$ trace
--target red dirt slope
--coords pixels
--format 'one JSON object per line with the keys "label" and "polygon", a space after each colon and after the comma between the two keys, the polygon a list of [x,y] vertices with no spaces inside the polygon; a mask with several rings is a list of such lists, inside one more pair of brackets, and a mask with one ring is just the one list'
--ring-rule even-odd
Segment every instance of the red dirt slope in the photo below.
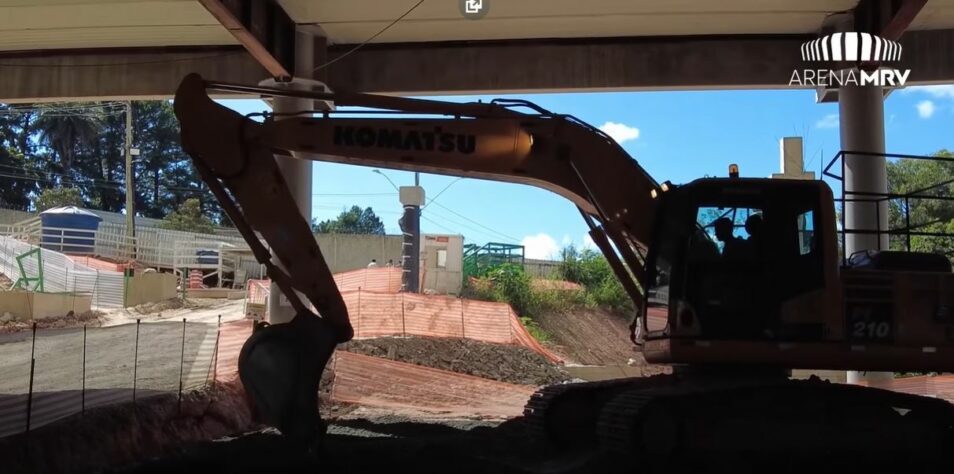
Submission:
{"label": "red dirt slope", "polygon": [[559,312],[540,315],[534,318],[541,328],[552,336],[552,340],[548,345],[555,352],[564,355],[568,363],[588,365],[613,365],[626,364],[629,359],[643,359],[629,339],[629,321],[626,315],[602,309],[582,309],[569,312]]}

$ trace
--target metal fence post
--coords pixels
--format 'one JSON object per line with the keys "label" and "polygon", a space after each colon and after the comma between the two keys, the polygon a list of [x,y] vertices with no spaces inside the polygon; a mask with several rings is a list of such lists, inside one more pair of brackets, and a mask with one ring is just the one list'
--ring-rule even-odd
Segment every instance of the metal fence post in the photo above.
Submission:
{"label": "metal fence post", "polygon": [[136,322],[135,349],[134,352],[134,364],[133,383],[132,394],[133,402],[136,403],[137,380],[138,358],[138,353],[141,319],[137,317]]}
{"label": "metal fence post", "polygon": [[405,298],[406,293],[402,291],[401,294],[401,306],[402,312],[401,310],[402,322],[402,337],[407,337],[406,330],[406,324],[405,309],[406,305]]}
{"label": "metal fence post", "polygon": [[221,329],[221,321],[222,317],[220,313],[218,316],[217,331],[213,357],[213,383],[217,382],[217,370],[219,350],[220,339]]}
{"label": "metal fence post", "polygon": [[178,388],[178,408],[181,412],[182,391],[183,387],[184,356],[185,345],[186,329],[186,318],[183,318],[181,350],[180,357],[179,387]]}
{"label": "metal fence post", "polygon": [[461,324],[462,322],[461,331],[461,337],[464,338],[466,337],[465,325],[464,304],[464,300],[460,298],[458,298],[459,303],[460,301],[461,309],[460,313],[461,315]]}
{"label": "metal fence post", "polygon": [[85,414],[85,398],[86,376],[86,362],[87,340],[87,326],[88,325],[84,324],[83,329],[83,348],[82,371],[82,377],[81,400],[81,414]]}
{"label": "metal fence post", "polygon": [[27,403],[26,426],[26,432],[29,433],[31,428],[32,405],[35,367],[35,347],[37,327],[37,323],[35,321],[32,326],[31,364],[30,369],[29,386]]}

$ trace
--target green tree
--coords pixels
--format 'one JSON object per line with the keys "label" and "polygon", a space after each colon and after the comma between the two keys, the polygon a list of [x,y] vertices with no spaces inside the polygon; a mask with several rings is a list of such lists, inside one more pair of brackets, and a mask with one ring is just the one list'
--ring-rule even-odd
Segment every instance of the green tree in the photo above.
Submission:
{"label": "green tree", "polygon": [[385,235],[385,228],[383,222],[378,218],[370,207],[363,209],[356,205],[348,209],[341,212],[337,218],[323,221],[312,226],[316,232],[323,233],[366,234]]}
{"label": "green tree", "polygon": [[79,149],[90,146],[96,141],[102,127],[102,115],[91,110],[84,111],[81,104],[64,104],[64,109],[55,109],[41,113],[37,119],[35,126],[39,133],[40,140],[52,150],[58,159],[63,174],[68,178],[71,174],[73,160]]}
{"label": "green tree", "polygon": [[15,107],[0,105],[0,207],[28,211],[39,188],[40,176],[37,172],[34,156],[36,146],[30,138],[32,131],[31,124],[35,121],[36,113],[31,110],[28,105]]}
{"label": "green tree", "polygon": [[568,281],[578,283],[584,287],[586,302],[591,305],[623,309],[632,308],[632,302],[610,266],[605,256],[594,250],[585,248],[581,250],[571,245],[562,250],[562,260],[560,266],[560,277]]}
{"label": "green tree", "polygon": [[79,190],[73,187],[66,188],[60,187],[58,188],[48,188],[39,193],[35,205],[37,212],[41,212],[51,208],[69,206],[84,207],[85,204]]}
{"label": "green tree", "polygon": [[[903,159],[889,162],[887,166],[889,191],[898,194],[915,194],[923,196],[954,197],[954,162],[937,160],[924,160]],[[904,229],[909,221],[912,230],[928,233],[941,233],[954,234],[954,201],[928,198],[892,199],[889,204],[889,229]],[[943,254],[954,259],[954,238],[933,236],[911,236],[911,250]],[[904,249],[907,245],[907,239],[903,236],[891,236],[891,247],[895,249]],[[940,150],[935,156],[949,158],[954,158],[954,153],[947,150]]]}
{"label": "green tree", "polygon": [[165,229],[185,231],[210,234],[214,232],[214,226],[212,220],[203,214],[201,203],[198,198],[190,198],[185,200],[178,210],[171,213],[164,219],[160,227]]}

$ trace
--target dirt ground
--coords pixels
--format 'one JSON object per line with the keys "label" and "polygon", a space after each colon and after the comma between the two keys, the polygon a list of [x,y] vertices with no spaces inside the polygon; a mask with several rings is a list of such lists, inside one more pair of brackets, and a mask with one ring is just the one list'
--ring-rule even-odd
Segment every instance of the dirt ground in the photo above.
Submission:
{"label": "dirt ground", "polygon": [[[330,421],[326,441],[316,455],[309,456],[294,450],[273,430],[262,430],[214,442],[191,446],[172,456],[116,471],[131,474],[178,472],[265,472],[379,473],[383,472],[448,473],[587,472],[567,469],[592,463],[592,455],[585,453],[558,453],[537,441],[522,422],[495,423],[466,420],[423,421],[391,415],[373,418],[343,418]],[[592,472],[613,472],[602,469]]]}
{"label": "dirt ground", "polygon": [[631,359],[637,358],[639,354],[629,339],[629,316],[611,311],[599,309],[579,309],[568,313],[558,312],[542,314],[534,318],[541,328],[553,337],[547,347],[566,358],[568,364],[595,365],[614,365],[625,364]]}
{"label": "dirt ground", "polygon": [[950,468],[937,462],[944,454],[934,453],[929,458],[905,457],[893,452],[867,458],[847,456],[835,452],[817,456],[798,456],[798,447],[793,447],[784,455],[753,457],[722,455],[675,465],[660,466],[657,456],[639,456],[636,452],[613,455],[601,450],[579,446],[557,449],[545,442],[520,418],[500,423],[460,420],[426,421],[398,416],[383,416],[371,418],[348,417],[330,420],[324,444],[314,453],[305,453],[295,449],[272,429],[259,430],[209,442],[189,445],[173,454],[108,472],[127,474],[144,474],[180,472],[273,473],[373,473],[456,474],[487,473],[504,474],[727,473],[771,473],[775,474],[811,472],[948,473]]}
{"label": "dirt ground", "polygon": [[144,322],[151,321],[176,320],[181,321],[184,317],[190,322],[215,323],[220,315],[223,323],[244,318],[244,300],[235,300],[216,298],[193,298],[181,299],[177,298],[158,302],[142,304],[135,307],[112,310],[105,312],[105,320],[103,325],[108,326],[130,323],[140,319]]}
{"label": "dirt ground", "polygon": [[[143,304],[130,308],[119,308],[102,311],[96,310],[80,314],[69,313],[62,316],[41,319],[36,321],[38,329],[58,329],[90,327],[106,327],[134,323],[138,319],[143,322],[180,321],[185,317],[189,322],[206,323],[217,323],[220,315],[223,323],[244,318],[244,301],[208,298],[196,298],[182,299],[177,298],[163,301]],[[4,321],[0,314],[0,334],[6,334],[31,331],[33,321]]]}
{"label": "dirt ground", "polygon": [[[40,319],[36,321],[38,329],[57,329],[79,327],[85,326],[90,327],[97,327],[102,326],[106,318],[103,312],[95,310],[79,314],[75,314],[71,312],[63,316]],[[33,321],[4,321],[0,318],[0,334],[6,334],[32,330]]]}
{"label": "dirt ground", "polygon": [[412,337],[403,338],[391,337],[351,341],[341,347],[347,351],[466,374],[516,384],[537,386],[567,381],[571,377],[538,353],[522,346],[486,343],[467,339]]}

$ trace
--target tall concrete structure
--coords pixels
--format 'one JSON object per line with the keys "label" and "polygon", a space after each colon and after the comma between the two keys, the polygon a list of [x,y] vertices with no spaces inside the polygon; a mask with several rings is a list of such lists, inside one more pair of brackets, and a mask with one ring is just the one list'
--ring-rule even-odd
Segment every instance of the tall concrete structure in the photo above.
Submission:
{"label": "tall concrete structure", "polygon": [[[312,90],[325,88],[323,83],[311,80],[314,70],[316,58],[324,59],[325,42],[323,37],[313,35],[307,28],[298,28],[295,32],[295,63],[294,78],[284,78],[263,81],[263,85],[283,88]],[[276,155],[276,161],[302,215],[307,221],[311,223],[312,209],[312,161],[295,156]],[[269,311],[269,323],[288,322],[294,317],[295,313],[288,300],[281,295],[281,291],[273,279],[270,286]],[[315,109],[317,104],[313,100],[285,97],[277,97],[271,100],[273,111],[276,115],[276,120],[290,118],[281,114],[292,114]],[[330,104],[320,103],[318,107],[326,110],[331,108]],[[299,296],[302,301],[307,301],[303,294]],[[281,267],[280,262],[274,262]]]}
{"label": "tall concrete structure", "polygon": [[[849,200],[844,206],[846,228],[850,230],[877,231],[887,229],[888,215],[888,202],[866,195],[853,193],[887,193],[886,159],[879,155],[885,153],[884,108],[884,93],[880,87],[868,86],[844,86],[838,92],[841,147],[842,151],[863,152],[872,154],[859,154],[849,153],[844,156],[845,173],[844,177],[845,197]],[[848,233],[846,237],[845,255],[849,256],[855,251],[888,249],[888,235]]]}
{"label": "tall concrete structure", "polygon": [[[865,152],[871,154],[847,154],[843,157],[845,169],[843,184],[846,200],[857,200],[844,203],[845,225],[847,230],[874,231],[888,230],[888,202],[858,193],[887,193],[886,158],[878,155],[885,153],[884,106],[884,92],[880,87],[866,86],[846,86],[839,89],[838,93],[841,148],[846,151]],[[844,255],[849,256],[858,251],[888,249],[888,234],[868,234],[846,233]],[[858,384],[893,379],[893,374],[889,372],[863,372],[849,371],[847,377],[848,383]]]}

